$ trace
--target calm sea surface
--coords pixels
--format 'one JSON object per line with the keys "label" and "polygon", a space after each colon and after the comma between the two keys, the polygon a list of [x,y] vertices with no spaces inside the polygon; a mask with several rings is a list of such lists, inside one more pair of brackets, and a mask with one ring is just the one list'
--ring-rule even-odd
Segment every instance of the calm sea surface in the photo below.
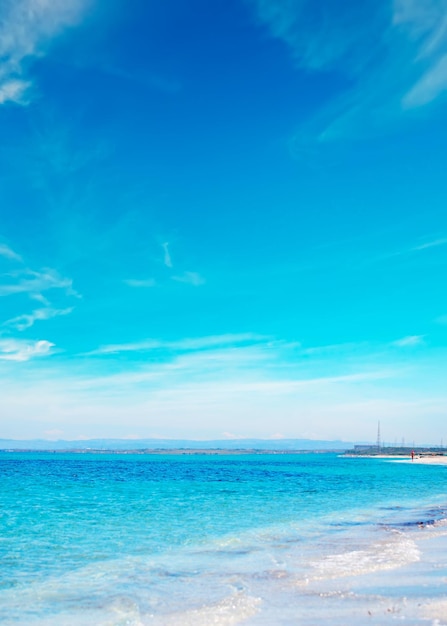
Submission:
{"label": "calm sea surface", "polygon": [[[380,582],[389,570],[405,573],[421,561],[418,542],[424,531],[441,539],[447,531],[447,467],[340,457],[330,454],[276,455],[177,455],[0,453],[0,622],[4,624],[68,625],[221,624],[361,624],[373,593],[381,603]],[[430,623],[412,614],[405,624]],[[412,594],[395,588],[396,598]],[[371,623],[388,623],[383,616],[375,622],[370,610]],[[388,611],[387,620],[403,618]],[[416,587],[412,596],[420,600]],[[358,589],[362,575],[364,588]]]}

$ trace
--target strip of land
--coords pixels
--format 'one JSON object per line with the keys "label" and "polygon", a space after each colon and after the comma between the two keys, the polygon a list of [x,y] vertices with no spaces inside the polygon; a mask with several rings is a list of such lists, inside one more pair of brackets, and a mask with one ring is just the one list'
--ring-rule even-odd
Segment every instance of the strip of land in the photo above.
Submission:
{"label": "strip of land", "polygon": [[[411,457],[399,459],[403,462],[411,462],[420,464],[441,465],[447,465],[447,456],[415,456],[412,462]],[[395,458],[394,460],[399,460]]]}
{"label": "strip of land", "polygon": [[357,458],[369,458],[389,460],[395,462],[410,463],[434,465],[447,465],[447,456],[441,455],[420,455],[416,454],[412,460],[411,455],[376,454],[349,454],[349,453],[342,456]]}

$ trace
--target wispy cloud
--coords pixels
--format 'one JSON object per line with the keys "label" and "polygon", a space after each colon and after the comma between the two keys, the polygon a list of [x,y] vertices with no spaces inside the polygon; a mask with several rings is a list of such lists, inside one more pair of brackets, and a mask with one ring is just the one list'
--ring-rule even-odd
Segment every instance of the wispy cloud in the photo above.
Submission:
{"label": "wispy cloud", "polygon": [[[23,331],[34,325],[36,321],[49,320],[56,317],[67,315],[73,311],[73,306],[60,306],[60,300],[73,297],[80,298],[79,294],[74,289],[72,280],[59,274],[55,269],[47,268],[37,271],[24,266],[23,258],[5,244],[0,244],[0,256],[16,262],[20,262],[21,268],[0,275],[0,297],[12,296],[13,302],[22,302],[23,298],[14,299],[14,296],[25,294],[32,300],[40,303],[40,307],[28,312],[18,314],[0,323],[3,327]],[[53,306],[47,296],[56,296],[59,301],[59,306]]]}
{"label": "wispy cloud", "polygon": [[397,340],[392,343],[392,345],[403,348],[407,347],[411,347],[424,345],[425,341],[423,335],[413,335],[411,336],[407,336]]}
{"label": "wispy cloud", "polygon": [[403,105],[407,108],[413,108],[422,106],[428,104],[433,101],[447,90],[447,54],[437,61],[435,66],[425,73],[421,78],[409,91],[403,98]]}
{"label": "wispy cloud", "polygon": [[124,283],[131,287],[140,288],[148,288],[153,287],[157,284],[156,283],[155,279],[126,279],[125,278]]}
{"label": "wispy cloud", "polygon": [[54,345],[53,343],[43,340],[35,341],[11,339],[0,339],[0,360],[24,362],[37,357],[46,356],[50,354]]}
{"label": "wispy cloud", "polygon": [[[113,436],[125,416],[126,432],[130,429],[147,431],[148,418],[152,432],[167,432],[178,437],[184,432],[187,437],[215,435],[223,430],[238,432],[242,423],[247,436],[271,436],[272,428],[289,436],[295,435],[310,421],[317,431],[326,432],[334,412],[339,418],[350,410],[350,404],[360,401],[371,386],[389,385],[397,373],[390,367],[368,369],[360,365],[354,370],[336,373],[337,366],[326,376],[306,369],[299,371],[293,362],[284,370],[275,368],[279,353],[242,347],[238,349],[231,347],[200,353],[173,355],[170,360],[162,363],[147,359],[137,368],[107,371],[102,375],[75,374],[44,364],[39,364],[39,370],[27,368],[21,384],[33,399],[32,407],[18,390],[17,378],[7,387],[2,380],[2,406],[14,405],[15,414],[29,416],[37,424],[45,417],[46,428],[64,428],[75,420],[80,429],[95,427],[106,436]],[[56,416],[48,416],[48,405],[57,407]],[[341,420],[337,419],[335,430],[341,431]],[[358,411],[354,419],[358,423]]]}
{"label": "wispy cloud", "polygon": [[172,276],[172,280],[183,283],[188,284],[195,286],[199,286],[204,284],[206,281],[200,274],[195,272],[186,271],[179,275]]}
{"label": "wispy cloud", "polygon": [[412,251],[422,251],[426,249],[447,245],[447,238],[439,238],[419,245],[412,248]]}
{"label": "wispy cloud", "polygon": [[[357,343],[333,344],[309,347],[304,347],[300,350],[300,354],[308,356],[329,356],[331,355],[336,356],[344,354],[352,354],[371,347],[368,342],[361,342]],[[300,347],[299,343],[296,347]]]}
{"label": "wispy cloud", "polygon": [[0,244],[0,256],[2,256],[5,258],[15,261],[22,262],[22,258],[8,246],[5,244]]}
{"label": "wispy cloud", "polygon": [[173,267],[172,259],[170,254],[169,247],[169,242],[162,243],[162,245],[164,252],[164,263],[166,267],[171,268]]}
{"label": "wispy cloud", "polygon": [[[240,432],[242,423],[246,436],[271,436],[271,432],[280,432],[287,436],[298,436],[311,425],[316,437],[364,437],[373,431],[378,417],[393,424],[398,433],[408,434],[409,416],[432,415],[441,425],[445,406],[445,354],[436,353],[433,361],[427,361],[428,345],[410,364],[405,351],[397,350],[389,343],[376,346],[367,344],[361,352],[354,347],[341,357],[332,347],[311,360],[294,344],[248,333],[237,335],[220,335],[173,341],[152,340],[104,347],[97,352],[119,355],[110,368],[107,358],[101,363],[86,358],[83,366],[75,369],[61,360],[55,365],[48,360],[12,371],[9,365],[0,366],[0,383],[3,408],[13,407],[18,430],[22,419],[27,437],[45,422],[45,429],[67,428],[77,435],[99,433],[108,437],[133,431],[146,436],[147,431],[173,437],[215,436],[223,431]],[[3,358],[19,360],[51,354],[52,346],[42,345],[40,349],[31,341],[26,352],[27,343],[2,344]],[[161,359],[158,354],[137,354],[151,349],[164,351]],[[49,415],[48,406],[54,407],[53,415]],[[125,351],[129,352],[129,358],[122,358]]]}
{"label": "wispy cloud", "polygon": [[34,325],[36,321],[48,320],[55,317],[69,314],[73,311],[73,307],[62,309],[56,309],[49,307],[34,310],[31,314],[22,314],[5,322],[4,325],[15,328],[20,331],[22,331]]}
{"label": "wispy cloud", "polygon": [[187,338],[175,341],[166,341],[154,339],[148,339],[143,341],[124,344],[114,344],[103,346],[89,353],[90,355],[113,354],[117,354],[123,352],[137,352],[154,350],[187,351],[193,351],[226,346],[237,346],[264,342],[269,338],[262,335],[258,335],[253,333],[234,334],[217,335],[193,338]]}
{"label": "wispy cloud", "polygon": [[415,47],[414,64],[415,68],[414,81],[403,98],[402,102],[405,108],[413,108],[423,106],[432,102],[446,91],[447,87],[447,2],[443,0],[395,0],[393,19],[393,25],[403,30]]}
{"label": "wispy cloud", "polygon": [[78,23],[90,0],[54,0],[50,2],[46,0],[3,0],[0,10],[0,57],[2,61],[0,68],[0,104],[11,102],[18,104],[27,104],[29,100],[29,89],[32,83],[24,77],[24,59],[29,60],[43,55],[49,42],[67,28]]}
{"label": "wispy cloud", "polygon": [[438,237],[434,239],[425,238],[427,239],[423,242],[416,245],[408,245],[400,249],[391,251],[380,255],[374,258],[373,261],[382,261],[387,259],[391,259],[395,257],[408,257],[419,254],[431,249],[441,247],[447,245],[447,238],[443,237]]}
{"label": "wispy cloud", "polygon": [[327,103],[306,129],[302,128],[296,135],[292,149],[299,153],[300,146],[310,139],[324,141],[352,134],[358,134],[390,122],[406,110],[427,105],[439,99],[447,88],[447,0],[394,0],[392,5],[384,0],[355,3],[336,3],[326,0],[316,3],[309,0],[247,0],[254,8],[259,23],[268,28],[271,35],[281,40],[287,45],[298,68],[315,72],[333,71],[348,79],[336,98]]}
{"label": "wispy cloud", "polygon": [[25,105],[29,103],[28,92],[32,83],[28,81],[16,79],[12,79],[0,84],[0,105],[10,101],[17,104]]}
{"label": "wispy cloud", "polygon": [[[342,66],[345,72],[354,75],[360,73],[365,63],[374,56],[376,42],[373,37],[383,30],[386,19],[385,7],[382,2],[344,3],[334,3],[329,0],[322,0],[317,4],[309,0],[248,0],[254,7],[260,22],[268,27],[273,36],[284,41],[289,47],[295,61],[298,66],[316,70],[322,70]],[[357,50],[357,56],[352,56],[352,50]]]}
{"label": "wispy cloud", "polygon": [[30,294],[29,295],[30,299],[35,300],[39,302],[45,306],[50,306],[50,302],[49,301],[46,297],[39,293],[32,293]]}
{"label": "wispy cloud", "polygon": [[79,297],[79,295],[73,288],[73,281],[68,278],[60,276],[56,270],[50,268],[46,268],[40,271],[35,271],[30,269],[26,269],[9,273],[2,277],[7,280],[0,285],[0,296],[6,296],[21,293],[28,293],[31,295],[40,294],[45,291],[53,289],[62,289],[69,295]]}

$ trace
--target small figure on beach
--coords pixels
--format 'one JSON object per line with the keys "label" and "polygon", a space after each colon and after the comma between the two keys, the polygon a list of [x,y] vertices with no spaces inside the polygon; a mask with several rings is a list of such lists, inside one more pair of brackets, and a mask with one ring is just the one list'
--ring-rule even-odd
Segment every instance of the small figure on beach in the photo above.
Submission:
{"label": "small figure on beach", "polygon": [[411,453],[411,459],[413,463],[414,460],[414,450],[412,450]]}

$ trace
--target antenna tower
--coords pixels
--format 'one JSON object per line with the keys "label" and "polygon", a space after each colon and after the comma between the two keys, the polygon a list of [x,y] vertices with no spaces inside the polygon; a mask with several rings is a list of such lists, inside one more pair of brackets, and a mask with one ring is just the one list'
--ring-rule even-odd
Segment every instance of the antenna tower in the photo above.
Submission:
{"label": "antenna tower", "polygon": [[381,447],[381,440],[380,423],[380,419],[378,422],[377,439],[377,449],[380,453]]}

